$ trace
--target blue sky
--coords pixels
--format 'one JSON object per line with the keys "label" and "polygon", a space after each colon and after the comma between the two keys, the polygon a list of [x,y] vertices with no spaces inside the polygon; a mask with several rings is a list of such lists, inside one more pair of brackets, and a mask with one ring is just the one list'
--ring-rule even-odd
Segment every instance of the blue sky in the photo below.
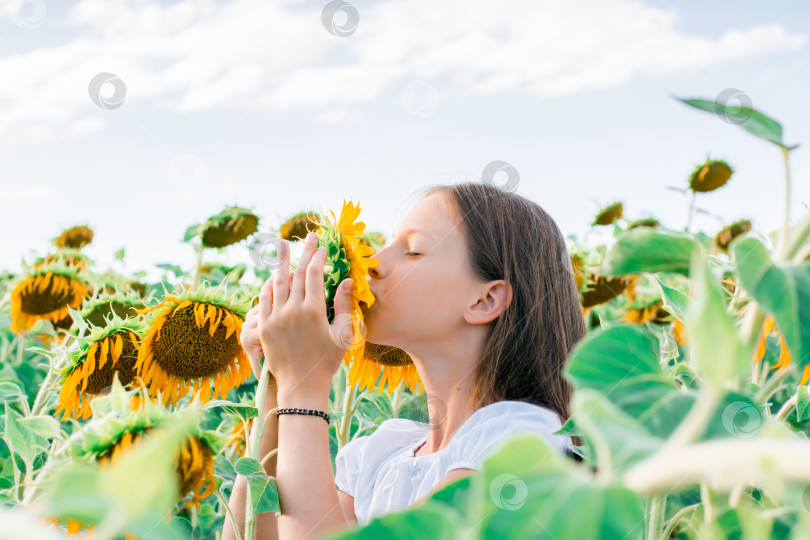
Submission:
{"label": "blue sky", "polygon": [[[390,234],[398,211],[413,192],[427,184],[477,179],[489,161],[504,160],[520,171],[518,192],[537,202],[555,218],[564,233],[581,235],[599,208],[620,199],[629,218],[656,216],[667,227],[685,226],[687,199],[666,186],[684,186],[691,170],[709,155],[727,160],[736,171],[728,185],[696,202],[715,216],[697,215],[693,225],[710,235],[737,218],[751,218],[762,231],[777,229],[783,220],[784,175],[780,151],[737,127],[677,102],[672,96],[713,98],[727,88],[739,89],[761,110],[782,122],[787,143],[803,143],[791,156],[793,220],[810,205],[810,107],[809,5],[805,2],[662,2],[619,0],[465,2],[393,1],[351,1],[360,18],[355,32],[342,38],[329,33],[320,20],[326,2],[95,0],[68,1],[0,0],[0,226],[5,232],[0,268],[16,270],[22,258],[44,253],[62,227],[88,222],[97,236],[86,252],[103,267],[112,263],[114,250],[126,247],[126,271],[153,271],[156,263],[193,264],[194,248],[181,242],[186,227],[220,211],[226,203],[254,208],[269,228],[301,209],[338,209],[344,198],[360,201],[368,228]],[[115,73],[127,86],[122,106],[108,110],[95,105],[88,94],[89,81],[99,72]],[[249,261],[246,245],[206,256],[230,263]]]}

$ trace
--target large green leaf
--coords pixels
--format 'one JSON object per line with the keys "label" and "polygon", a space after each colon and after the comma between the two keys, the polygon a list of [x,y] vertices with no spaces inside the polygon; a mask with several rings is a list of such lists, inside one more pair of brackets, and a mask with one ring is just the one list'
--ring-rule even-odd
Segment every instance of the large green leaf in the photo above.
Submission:
{"label": "large green leaf", "polygon": [[663,304],[668,312],[675,317],[683,321],[689,305],[691,301],[690,297],[679,290],[665,284],[656,278],[658,284],[661,291]]}
{"label": "large green leaf", "polygon": [[690,338],[690,360],[695,371],[717,390],[742,388],[744,381],[749,374],[754,352],[753,347],[742,342],[732,317],[728,312],[721,286],[709,269],[704,259],[696,256],[692,266],[691,277],[695,284],[695,296],[687,311],[685,325]]}
{"label": "large green leaf", "polygon": [[354,527],[325,538],[325,540],[375,540],[384,538],[394,540],[456,540],[456,526],[444,509],[430,507],[419,507],[402,511],[389,513],[374,519],[362,527]]}
{"label": "large green leaf", "polygon": [[791,354],[791,359],[800,366],[806,366],[810,361],[810,265],[806,264],[795,266],[780,266],[773,263],[765,246],[757,238],[747,237],[733,244],[732,248],[741,284],[766,312],[773,315],[776,324]]}
{"label": "large green leaf", "polygon": [[540,437],[529,435],[512,439],[499,451],[484,462],[482,475],[475,480],[478,487],[477,497],[481,498],[483,503],[476,519],[480,538],[541,539],[625,538],[642,538],[644,520],[641,500],[638,495],[620,486],[597,481],[588,471],[573,467],[572,463],[565,460]]}
{"label": "large green leaf", "polygon": [[703,99],[690,99],[676,98],[684,103],[698,109],[731,119],[737,119],[730,122],[736,124],[755,136],[789,150],[794,148],[798,145],[790,146],[786,145],[782,139],[782,127],[780,123],[757,110],[749,107],[734,105],[726,105],[725,103]]}
{"label": "large green leaf", "polygon": [[638,274],[644,272],[670,272],[687,274],[690,267],[691,254],[698,246],[694,239],[685,234],[658,228],[652,229],[646,227],[631,230],[621,235],[607,252],[599,272],[608,276]]}
{"label": "large green leaf", "polygon": [[268,476],[259,461],[254,458],[242,457],[236,461],[234,468],[236,473],[246,478],[250,492],[255,514],[272,511],[280,513],[280,508],[276,481],[275,478]]}
{"label": "large green leaf", "polygon": [[578,389],[594,389],[604,394],[620,408],[632,416],[638,418],[648,413],[659,402],[670,399],[670,393],[678,388],[677,382],[662,370],[659,360],[659,342],[655,335],[640,325],[620,325],[607,328],[594,330],[575,346],[564,369],[565,376]]}

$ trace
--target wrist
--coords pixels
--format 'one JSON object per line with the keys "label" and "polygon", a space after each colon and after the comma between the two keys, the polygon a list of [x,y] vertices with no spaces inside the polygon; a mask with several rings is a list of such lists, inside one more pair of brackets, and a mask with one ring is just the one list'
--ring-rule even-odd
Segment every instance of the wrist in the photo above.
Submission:
{"label": "wrist", "polygon": [[329,398],[329,394],[328,390],[308,389],[302,388],[288,389],[282,388],[278,390],[277,401],[279,408],[298,408],[313,409],[328,412]]}

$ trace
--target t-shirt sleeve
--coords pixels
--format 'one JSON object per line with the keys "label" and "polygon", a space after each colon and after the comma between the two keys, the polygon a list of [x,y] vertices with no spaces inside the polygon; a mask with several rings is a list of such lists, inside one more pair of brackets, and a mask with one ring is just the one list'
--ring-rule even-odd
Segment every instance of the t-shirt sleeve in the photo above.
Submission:
{"label": "t-shirt sleeve", "polygon": [[356,438],[345,445],[337,452],[335,459],[335,482],[337,489],[346,493],[354,497],[356,496],[359,473],[362,469],[362,451],[371,436],[369,435]]}
{"label": "t-shirt sleeve", "polygon": [[499,450],[507,441],[520,435],[533,434],[544,439],[554,448],[563,453],[571,444],[570,437],[562,435],[554,435],[553,432],[561,428],[558,419],[528,411],[509,415],[506,421],[503,416],[495,416],[483,419],[451,443],[452,450],[448,459],[447,471],[461,468],[481,470],[484,460]]}

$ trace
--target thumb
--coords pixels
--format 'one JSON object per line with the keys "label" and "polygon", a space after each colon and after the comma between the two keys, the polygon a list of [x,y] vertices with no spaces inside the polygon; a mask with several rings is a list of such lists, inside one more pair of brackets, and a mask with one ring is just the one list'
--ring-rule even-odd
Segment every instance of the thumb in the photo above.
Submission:
{"label": "thumb", "polygon": [[351,291],[353,286],[353,279],[346,279],[340,283],[334,302],[335,313],[333,325],[335,337],[335,341],[338,346],[344,349],[350,348],[354,343],[354,334],[359,322],[353,308],[352,303]]}

